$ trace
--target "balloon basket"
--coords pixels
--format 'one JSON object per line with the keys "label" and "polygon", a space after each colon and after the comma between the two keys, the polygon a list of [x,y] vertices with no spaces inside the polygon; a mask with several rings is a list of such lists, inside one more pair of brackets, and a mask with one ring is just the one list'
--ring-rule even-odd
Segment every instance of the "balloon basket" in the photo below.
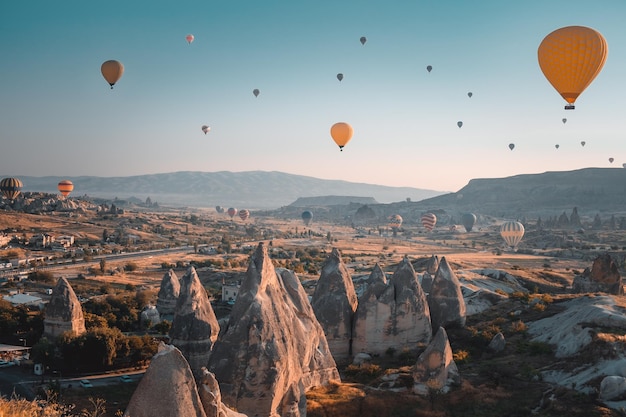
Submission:
{"label": "balloon basket", "polygon": [[574,110],[575,108],[575,106],[573,105],[567,105],[563,108],[565,108],[565,110]]}

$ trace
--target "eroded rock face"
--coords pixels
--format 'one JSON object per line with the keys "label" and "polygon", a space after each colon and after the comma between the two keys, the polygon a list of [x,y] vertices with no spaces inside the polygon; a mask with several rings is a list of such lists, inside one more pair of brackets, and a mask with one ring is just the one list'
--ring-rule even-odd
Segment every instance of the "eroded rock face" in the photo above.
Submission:
{"label": "eroded rock face", "polygon": [[428,296],[428,301],[433,329],[438,329],[439,327],[460,326],[464,326],[466,321],[466,307],[462,292],[460,282],[443,256],[432,283],[431,289]]}
{"label": "eroded rock face", "polygon": [[[380,279],[380,283],[370,286],[359,302],[354,322],[354,332],[353,353],[383,354],[390,348],[398,351],[405,349],[416,350],[419,343],[429,343],[432,337],[430,313],[426,297],[418,282],[416,274],[409,260],[405,257],[386,284]],[[384,276],[381,269],[376,267],[372,273],[379,276]]]}
{"label": "eroded rock face", "polygon": [[219,385],[214,375],[205,368],[203,368],[200,382],[198,385],[199,394],[205,413],[207,417],[246,417],[246,415],[231,410],[222,403]]}
{"label": "eroded rock face", "polygon": [[183,353],[195,375],[199,377],[201,373],[201,369],[207,365],[211,350],[219,333],[219,325],[205,290],[198,277],[195,268],[190,267],[182,278],[180,292],[172,325],[169,334],[171,342]]}
{"label": "eroded rock face", "polygon": [[325,333],[329,347],[336,361],[343,361],[350,357],[351,351],[353,317],[357,308],[358,300],[350,274],[342,260],[338,249],[334,248],[324,264],[311,302],[313,310]]}
{"label": "eroded rock face", "polygon": [[195,379],[189,365],[180,351],[173,346],[161,344],[158,353],[153,357],[149,366],[132,396],[124,415],[126,417],[152,417],[156,415],[174,417],[206,417],[196,385]]}
{"label": "eroded rock face", "polygon": [[177,300],[180,292],[180,283],[179,279],[173,270],[171,269],[165,273],[161,281],[157,301],[157,309],[161,315],[173,315],[175,312]]}
{"label": "eroded rock face", "polygon": [[427,294],[429,294],[431,290],[434,277],[439,267],[439,261],[438,256],[434,255],[427,261],[425,271],[422,275],[420,283],[424,292]]}
{"label": "eroded rock face", "polygon": [[67,331],[71,331],[76,335],[80,335],[86,332],[83,312],[82,307],[75,293],[66,278],[60,278],[52,292],[51,298],[45,310],[44,327],[44,336],[50,338],[54,338]]}
{"label": "eroded rock face", "polygon": [[594,261],[591,269],[587,268],[582,275],[575,277],[573,282],[572,291],[576,293],[603,292],[615,295],[624,295],[623,285],[619,269],[617,265],[609,254],[605,253],[597,257]]}
{"label": "eroded rock face", "polygon": [[419,356],[413,372],[414,382],[414,392],[423,395],[427,394],[431,391],[436,391],[447,392],[452,385],[458,385],[460,382],[460,376],[456,365],[453,359],[453,353],[449,343],[446,331],[443,327],[440,327],[432,340],[423,353]]}
{"label": "eroded rock face", "polygon": [[316,318],[307,296],[298,279],[292,271],[274,268],[265,246],[261,242],[251,257],[249,266],[232,310],[228,327],[215,345],[210,357],[208,369],[213,372],[219,383],[223,402],[230,407],[251,416],[283,416],[298,417],[306,414],[306,402],[305,391],[312,387],[325,384],[331,380],[339,380],[339,375],[322,328]]}

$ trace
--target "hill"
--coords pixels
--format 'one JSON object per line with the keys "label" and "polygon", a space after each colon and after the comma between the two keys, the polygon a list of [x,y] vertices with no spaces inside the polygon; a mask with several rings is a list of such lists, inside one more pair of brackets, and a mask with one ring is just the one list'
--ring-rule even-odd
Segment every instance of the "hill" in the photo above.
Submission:
{"label": "hill", "polygon": [[180,172],[120,177],[106,177],[84,176],[67,178],[54,176],[42,177],[19,176],[24,185],[23,191],[57,192],[57,185],[60,180],[69,179],[76,185],[72,195],[86,195],[94,197],[129,199],[133,197],[143,200],[148,198],[161,204],[180,206],[211,207],[219,206],[259,209],[278,208],[289,204],[302,197],[327,196],[358,196],[369,197],[381,203],[404,201],[408,198],[417,201],[443,194],[444,192],[407,187],[393,187],[336,180],[328,180],[279,172],[252,171],[246,172]]}

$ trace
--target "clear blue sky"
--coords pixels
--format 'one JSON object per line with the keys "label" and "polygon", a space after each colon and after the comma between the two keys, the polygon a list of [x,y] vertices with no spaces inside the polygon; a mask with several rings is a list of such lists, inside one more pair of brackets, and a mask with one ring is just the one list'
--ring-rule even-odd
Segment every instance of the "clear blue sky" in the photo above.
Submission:
{"label": "clear blue sky", "polygon": [[[604,0],[372,1],[114,0],[98,3],[82,0],[7,0],[0,3],[0,175],[121,176],[180,171],[279,171],[322,178],[455,192],[472,179],[593,167],[621,167],[626,160],[622,95],[626,88],[626,0]],[[589,26],[603,33],[609,45],[609,56],[602,72],[577,101],[575,111],[564,111],[564,101],[545,79],[537,63],[537,46],[550,31],[569,25]],[[356,133],[341,153],[329,135],[330,125],[340,121],[351,123]],[[112,91],[100,73],[101,63],[112,58],[121,61],[126,70]],[[196,38],[190,46],[184,39],[189,32]],[[203,135],[201,125],[210,125],[210,134]],[[338,72],[345,74],[342,83],[335,78]],[[251,91],[257,87],[261,93],[256,99]],[[358,41],[361,36],[368,37],[364,46]]]}

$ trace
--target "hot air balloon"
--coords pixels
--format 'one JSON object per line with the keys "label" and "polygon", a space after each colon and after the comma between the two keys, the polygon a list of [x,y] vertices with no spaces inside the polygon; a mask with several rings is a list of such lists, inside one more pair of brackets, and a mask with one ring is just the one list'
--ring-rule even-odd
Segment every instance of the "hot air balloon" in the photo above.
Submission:
{"label": "hot air balloon", "polygon": [[508,146],[510,150],[513,150],[515,148],[515,144],[514,143],[510,143]]}
{"label": "hot air balloon", "polygon": [[467,94],[470,99],[473,95],[473,93],[472,92],[468,92]]}
{"label": "hot air balloon", "polygon": [[247,220],[250,216],[250,214],[249,210],[245,209],[243,209],[238,212],[239,216],[243,221]]}
{"label": "hot air balloon", "polygon": [[464,213],[461,217],[461,221],[467,232],[471,232],[476,220],[476,216],[472,213]]}
{"label": "hot air balloon", "polygon": [[305,225],[309,225],[313,217],[313,215],[311,211],[307,210],[303,212],[302,211],[301,217]]}
{"label": "hot air balloon", "polygon": [[343,147],[349,142],[353,135],[353,129],[351,125],[347,123],[343,122],[338,122],[331,127],[330,132],[331,136],[342,152]]}
{"label": "hot air balloon", "polygon": [[104,62],[101,66],[101,72],[106,81],[110,84],[112,90],[114,85],[122,76],[124,72],[124,67],[122,63],[118,61],[114,60],[109,60]]}
{"label": "hot air balloon", "polygon": [[258,96],[260,93],[259,89],[254,89],[253,92],[254,96],[257,97],[258,97]]}
{"label": "hot air balloon", "polygon": [[209,126],[205,125],[203,125],[202,127],[202,131],[204,132],[205,136],[211,129]]}
{"label": "hot air balloon", "polygon": [[426,68],[429,73],[431,72],[433,67],[430,65],[429,64]]}
{"label": "hot air balloon", "polygon": [[567,119],[565,118],[562,119],[563,124],[565,124],[567,121]]}
{"label": "hot air balloon", "polygon": [[586,143],[585,141],[581,141],[580,143],[582,144],[580,145],[584,147]]}
{"label": "hot air balloon", "polygon": [[395,214],[389,217],[389,227],[393,229],[399,229],[403,221],[402,217],[398,214]]}
{"label": "hot air balloon", "polygon": [[436,224],[437,220],[437,218],[435,214],[431,213],[426,213],[421,216],[421,220],[423,227],[429,231],[429,232],[433,230]]}
{"label": "hot air balloon", "polygon": [[228,208],[227,213],[231,218],[232,219],[238,212],[239,211],[235,208],[231,207],[232,208]]}
{"label": "hot air balloon", "polygon": [[337,79],[341,82],[343,78],[344,77],[342,73],[338,73],[336,77],[337,77]]}
{"label": "hot air balloon", "polygon": [[608,53],[608,46],[604,37],[596,30],[581,26],[568,26],[556,30],[547,35],[540,44],[538,50],[538,59],[541,70],[550,83],[567,102],[565,109],[574,109],[574,104],[579,95],[585,90],[600,72],[606,60]]}
{"label": "hot air balloon", "polygon": [[194,35],[190,34],[187,34],[185,38],[189,45],[190,44],[194,41]]}
{"label": "hot air balloon", "polygon": [[224,208],[218,205],[218,206],[215,207],[217,213],[224,213]]}
{"label": "hot air balloon", "polygon": [[626,163],[623,163],[622,167],[623,165],[623,168],[626,168]]}
{"label": "hot air balloon", "polygon": [[360,43],[363,45],[365,45],[365,44],[367,40],[365,36],[362,36],[360,39]]}
{"label": "hot air balloon", "polygon": [[65,197],[66,197],[73,191],[74,187],[73,183],[69,180],[63,180],[58,183],[58,191]]}
{"label": "hot air balloon", "polygon": [[525,230],[523,225],[519,222],[515,221],[508,221],[501,225],[500,230],[500,234],[508,246],[509,246],[515,250],[517,246],[522,239],[524,235]]}
{"label": "hot air balloon", "polygon": [[5,178],[0,181],[0,191],[6,198],[10,200],[14,200],[20,193],[23,186],[22,181],[16,178]]}
{"label": "hot air balloon", "polygon": [[460,129],[463,125],[463,122],[462,121],[458,121],[457,124],[457,125]]}
{"label": "hot air balloon", "polygon": [[611,157],[608,159],[610,163],[613,163],[614,162],[614,158]]}
{"label": "hot air balloon", "polygon": [[555,148],[558,149],[559,149],[560,145],[559,144],[555,144]]}

